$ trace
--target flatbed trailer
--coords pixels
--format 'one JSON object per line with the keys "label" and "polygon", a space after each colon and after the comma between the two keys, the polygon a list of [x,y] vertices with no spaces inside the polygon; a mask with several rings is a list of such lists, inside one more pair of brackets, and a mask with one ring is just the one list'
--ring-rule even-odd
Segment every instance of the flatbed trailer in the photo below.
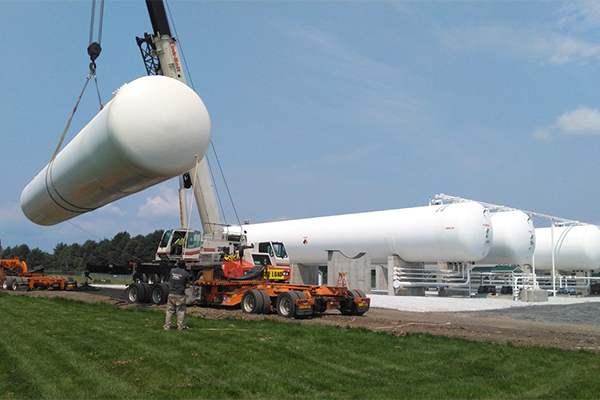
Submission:
{"label": "flatbed trailer", "polygon": [[[328,310],[339,310],[342,314],[361,316],[370,309],[370,300],[363,291],[340,286],[302,285],[274,282],[267,280],[249,280],[209,279],[194,281],[186,291],[187,305],[241,307],[243,313],[258,314],[276,313],[284,318],[301,317],[306,317],[320,314]],[[162,304],[166,302],[169,291],[168,285],[164,283],[151,284],[137,282],[128,286],[125,295],[126,299],[132,303],[142,302],[158,304]]]}
{"label": "flatbed trailer", "polygon": [[2,288],[5,290],[11,290],[15,291],[23,287],[27,290],[73,290],[77,285],[76,281],[71,281],[67,279],[59,277],[53,277],[43,273],[26,273],[13,276],[0,274],[0,281],[2,281]]}
{"label": "flatbed trailer", "polygon": [[47,274],[42,272],[43,268],[34,269],[33,271],[28,271],[25,261],[20,261],[18,256],[11,260],[0,260],[0,281],[3,289],[16,291],[21,287],[25,287],[29,290],[41,289],[50,290],[72,290],[78,284],[74,281],[58,277],[52,277]]}

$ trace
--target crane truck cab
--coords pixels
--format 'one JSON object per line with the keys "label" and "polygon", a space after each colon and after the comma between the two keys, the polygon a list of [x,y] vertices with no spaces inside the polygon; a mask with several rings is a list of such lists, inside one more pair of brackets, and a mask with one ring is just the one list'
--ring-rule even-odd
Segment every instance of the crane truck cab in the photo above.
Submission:
{"label": "crane truck cab", "polygon": [[[283,242],[261,242],[247,245],[245,235],[222,232],[205,235],[198,231],[183,229],[171,229],[164,232],[156,252],[155,262],[172,262],[182,259],[186,262],[188,269],[194,272],[194,276],[200,279],[202,268],[218,265],[226,277],[237,279],[247,278],[252,271],[256,271],[264,267],[265,278],[274,281],[289,281],[291,274],[289,258]],[[163,271],[160,275],[165,276],[167,271]],[[148,277],[152,274],[144,272]]]}

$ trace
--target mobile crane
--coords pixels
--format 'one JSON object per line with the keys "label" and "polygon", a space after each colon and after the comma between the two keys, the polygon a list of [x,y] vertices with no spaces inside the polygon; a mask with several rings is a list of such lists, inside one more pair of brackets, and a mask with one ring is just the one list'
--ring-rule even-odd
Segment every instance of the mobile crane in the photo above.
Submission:
{"label": "mobile crane", "polygon": [[[244,232],[230,233],[222,224],[206,157],[197,162],[197,167],[179,178],[179,195],[181,228],[165,231],[158,248],[155,261],[151,263],[138,263],[133,266],[134,283],[128,286],[125,298],[131,302],[152,302],[158,304],[165,303],[169,288],[164,282],[177,260],[184,260],[195,281],[187,293],[188,304],[235,306],[240,305],[244,313],[267,313],[273,311],[284,317],[306,316],[321,313],[328,309],[337,309],[347,315],[361,315],[369,309],[370,301],[362,291],[341,287],[290,284],[290,261],[283,242],[266,242],[247,244]],[[176,40],[172,36],[164,5],[162,0],[145,0],[154,32],[137,39],[148,75],[164,75],[187,84]],[[185,189],[192,188],[202,223],[203,233],[189,229],[186,207]]]}

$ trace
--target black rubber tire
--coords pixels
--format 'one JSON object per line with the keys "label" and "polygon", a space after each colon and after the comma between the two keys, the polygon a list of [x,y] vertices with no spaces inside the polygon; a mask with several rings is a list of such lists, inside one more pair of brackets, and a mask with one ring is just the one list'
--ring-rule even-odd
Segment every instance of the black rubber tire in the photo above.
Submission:
{"label": "black rubber tire", "polygon": [[157,274],[149,274],[148,277],[148,283],[152,285],[159,283],[160,283],[160,281]]}
{"label": "black rubber tire", "polygon": [[127,288],[125,292],[125,296],[126,300],[130,303],[138,303],[140,299],[140,284],[138,283],[131,283]]}
{"label": "black rubber tire", "polygon": [[2,285],[3,290],[9,290],[10,287],[10,285],[11,287],[9,278],[11,278],[10,276],[6,276],[3,278]]}
{"label": "black rubber tire", "polygon": [[247,291],[243,294],[241,304],[241,308],[243,313],[252,314],[258,314],[262,312],[264,304],[263,297],[257,289],[252,289]]}
{"label": "black rubber tire", "polygon": [[296,312],[296,306],[295,301],[297,298],[297,294],[292,291],[288,291],[280,294],[277,299],[276,308],[277,314],[282,317],[287,318],[291,318],[295,316]]}
{"label": "black rubber tire", "polygon": [[357,307],[356,303],[353,302],[354,297],[359,297],[361,296],[357,296],[357,294],[355,290],[350,289],[347,292],[348,294],[347,298],[343,301],[341,305],[340,312],[344,315],[357,315]]}
{"label": "black rubber tire", "polygon": [[19,288],[19,281],[17,277],[12,277],[11,285],[10,287],[12,291],[17,291]]}
{"label": "black rubber tire", "polygon": [[144,282],[139,285],[142,285],[144,292],[144,296],[142,297],[143,303],[151,303],[152,301],[152,288],[148,283]]}
{"label": "black rubber tire", "polygon": [[271,299],[267,291],[263,289],[260,289],[256,291],[258,291],[261,296],[262,294],[263,302],[263,307],[259,314],[270,314],[271,310]]}
{"label": "black rubber tire", "polygon": [[168,297],[169,289],[167,285],[163,283],[157,283],[152,290],[151,299],[153,304],[161,305],[166,303]]}

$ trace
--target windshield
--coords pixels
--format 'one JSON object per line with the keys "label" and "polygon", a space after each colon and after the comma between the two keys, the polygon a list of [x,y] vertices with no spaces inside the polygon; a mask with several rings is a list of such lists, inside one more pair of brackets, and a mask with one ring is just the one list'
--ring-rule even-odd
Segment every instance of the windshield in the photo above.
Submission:
{"label": "windshield", "polygon": [[288,257],[284,244],[279,242],[272,242],[272,245],[275,252],[275,255],[279,258],[283,258],[281,259],[288,258]]}

